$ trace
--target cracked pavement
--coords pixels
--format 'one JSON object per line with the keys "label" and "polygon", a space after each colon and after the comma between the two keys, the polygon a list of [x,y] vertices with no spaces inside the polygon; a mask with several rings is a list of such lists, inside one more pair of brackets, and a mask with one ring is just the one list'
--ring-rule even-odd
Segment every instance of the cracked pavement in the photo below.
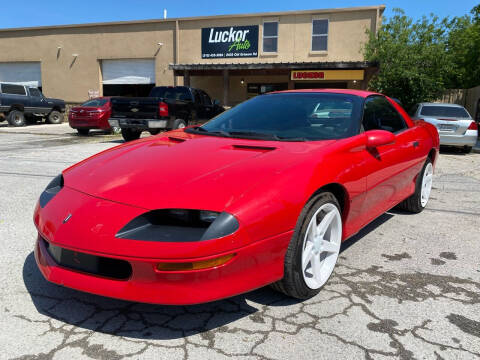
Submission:
{"label": "cracked pavement", "polygon": [[117,137],[95,136],[70,142],[59,135],[0,133],[0,200],[0,239],[3,250],[0,265],[0,359],[122,359],[220,359],[231,357],[242,359],[389,359],[480,359],[480,233],[478,229],[480,216],[480,155],[443,151],[438,162],[430,203],[422,214],[412,215],[394,210],[383,215],[343,245],[338,264],[333,276],[318,296],[303,302],[287,298],[268,287],[221,301],[193,306],[165,306],[134,303],[95,296],[47,283],[37,269],[32,252],[36,234],[32,219],[34,205],[40,193],[52,177],[71,164],[92,154],[117,144]]}

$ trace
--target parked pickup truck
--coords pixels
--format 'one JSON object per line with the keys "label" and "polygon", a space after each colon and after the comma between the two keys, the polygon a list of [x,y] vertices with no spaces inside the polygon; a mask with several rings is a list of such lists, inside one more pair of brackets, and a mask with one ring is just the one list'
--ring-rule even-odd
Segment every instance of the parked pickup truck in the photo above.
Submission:
{"label": "parked pickup truck", "polygon": [[130,97],[117,97],[111,98],[112,113],[109,122],[111,128],[120,127],[125,141],[129,141],[138,139],[143,131],[149,131],[153,136],[163,130],[168,130],[182,128],[193,122],[199,122],[206,121],[224,111],[217,100],[212,101],[210,97],[202,90],[181,86],[172,87],[164,86],[152,88],[149,97],[128,98]]}
{"label": "parked pickup truck", "polygon": [[10,125],[15,126],[26,126],[26,119],[30,120],[46,118],[48,123],[55,124],[59,124],[64,120],[65,104],[64,100],[46,98],[38,88],[21,85],[0,83],[0,121],[7,120]]}

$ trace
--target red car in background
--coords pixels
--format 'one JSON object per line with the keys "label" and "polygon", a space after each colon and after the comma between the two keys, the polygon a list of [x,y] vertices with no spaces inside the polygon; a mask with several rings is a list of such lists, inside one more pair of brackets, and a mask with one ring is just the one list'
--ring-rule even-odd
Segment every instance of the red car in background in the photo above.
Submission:
{"label": "red car in background", "polygon": [[108,122],[111,115],[111,106],[110,97],[99,97],[88,101],[79,106],[71,108],[68,115],[69,124],[72,128],[77,129],[79,135],[88,136],[90,129],[112,130]]}

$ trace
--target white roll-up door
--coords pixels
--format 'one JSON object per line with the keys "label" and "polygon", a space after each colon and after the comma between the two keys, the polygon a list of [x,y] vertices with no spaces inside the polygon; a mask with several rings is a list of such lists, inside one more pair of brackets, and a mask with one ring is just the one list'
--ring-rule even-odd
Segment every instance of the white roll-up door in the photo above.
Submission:
{"label": "white roll-up door", "polygon": [[41,87],[41,67],[40,62],[0,62],[0,82],[31,86],[36,87]]}
{"label": "white roll-up door", "polygon": [[116,59],[114,60],[102,60],[102,70],[103,84],[107,85],[120,84],[155,84],[155,64],[154,59]]}

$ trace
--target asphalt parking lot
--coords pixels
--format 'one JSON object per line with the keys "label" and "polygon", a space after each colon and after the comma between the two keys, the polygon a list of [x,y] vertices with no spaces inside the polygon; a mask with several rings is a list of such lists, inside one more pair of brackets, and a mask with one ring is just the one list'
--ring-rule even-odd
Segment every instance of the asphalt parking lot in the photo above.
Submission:
{"label": "asphalt parking lot", "polygon": [[411,215],[394,210],[385,214],[344,244],[334,276],[318,296],[305,302],[288,299],[267,287],[226,300],[195,306],[158,306],[126,302],[82,293],[47,283],[37,269],[32,252],[36,234],[32,220],[33,208],[40,193],[50,180],[63,169],[88,156],[123,142],[119,136],[101,135],[84,138],[77,136],[64,124],[50,128],[28,127],[23,130],[0,128],[0,239],[2,252],[0,266],[0,359],[73,359],[84,358],[103,359],[221,359],[229,357],[244,359],[469,359],[480,357],[480,154],[464,155],[458,152],[443,151],[438,161],[431,198],[426,210],[419,215]]}

